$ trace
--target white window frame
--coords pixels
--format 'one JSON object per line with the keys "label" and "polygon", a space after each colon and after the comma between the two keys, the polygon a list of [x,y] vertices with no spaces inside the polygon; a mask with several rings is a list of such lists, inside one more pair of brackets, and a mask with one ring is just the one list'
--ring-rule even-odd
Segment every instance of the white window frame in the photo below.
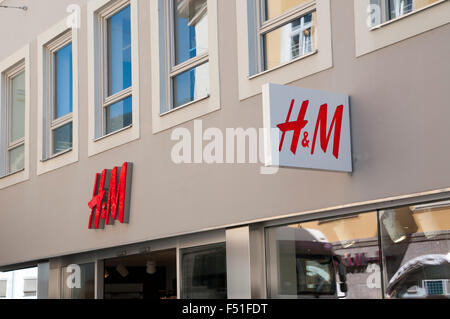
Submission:
{"label": "white window frame", "polygon": [[[0,63],[0,130],[2,138],[0,138],[0,190],[25,181],[29,179],[29,174],[30,136],[29,132],[30,110],[30,72],[29,45],[27,45]],[[10,144],[8,140],[9,128],[7,110],[9,107],[7,90],[10,77],[15,75],[24,70],[25,72],[25,120],[24,127],[25,131],[24,138]],[[14,172],[8,172],[8,160],[7,162],[8,151],[24,144],[24,169]]]}
{"label": "white window frame", "polygon": [[[79,155],[78,114],[79,114],[78,77],[79,72],[78,65],[78,54],[79,49],[78,40],[78,29],[68,27],[66,19],[64,19],[45,32],[38,36],[38,102],[37,107],[38,111],[37,118],[37,175],[41,175],[78,161]],[[54,53],[69,43],[72,43],[72,92],[73,96],[72,105],[72,113],[67,114],[55,120],[53,115],[54,109]],[[64,151],[53,154],[53,130],[70,123],[72,121],[72,147]]]}
{"label": "white window frame", "polygon": [[[260,0],[236,0],[236,7],[238,38],[238,66],[239,88],[239,99],[243,100],[256,95],[261,94],[263,85],[267,83],[287,84],[330,68],[333,66],[331,26],[331,7],[330,0],[313,0],[294,8],[271,20],[262,23],[262,13],[264,9]],[[316,11],[316,35],[314,41],[315,46],[312,52],[294,59],[277,67],[267,70],[262,70],[262,47],[261,42],[258,38],[269,30],[277,28],[294,19],[313,11]]]}
{"label": "white window frame", "polygon": [[[139,101],[139,63],[138,18],[138,0],[93,0],[88,3],[88,74],[89,96],[89,127],[88,156],[90,157],[140,138]],[[105,68],[107,61],[106,41],[107,37],[106,20],[113,15],[130,4],[131,42],[132,68],[132,86],[111,96],[108,96],[107,85],[107,67]],[[105,108],[119,101],[123,100],[128,97],[132,97],[132,124],[109,134],[105,134]]]}
{"label": "white window frame", "polygon": [[[309,14],[316,12],[316,1],[312,0],[293,8],[278,16],[269,20],[264,20],[265,13],[264,0],[260,0],[255,3],[256,19],[255,24],[248,27],[256,28],[256,32],[252,35],[256,44],[255,48],[252,49],[250,54],[257,63],[250,63],[250,77],[256,75],[276,69],[283,65],[292,63],[297,60],[316,53],[317,51],[315,43],[316,37],[313,38],[313,46],[312,51],[294,58],[289,61],[270,69],[266,69],[264,64],[265,54],[263,36],[269,34],[271,31],[278,30],[284,26],[295,20],[300,19]],[[296,35],[300,35],[301,31],[310,27],[313,26],[314,20],[305,27],[302,19],[301,24],[297,29],[291,29],[289,34],[291,39]]]}
{"label": "white window frame", "polygon": [[[167,0],[155,0],[150,2],[150,10],[151,30],[150,34],[151,52],[152,98],[152,129],[154,134],[215,111],[219,110],[221,106],[220,87],[219,58],[218,27],[218,0],[207,0],[208,24],[208,52],[193,58],[178,65],[174,66],[173,50],[174,46],[173,39],[173,28],[171,28],[173,12],[173,5],[169,4]],[[208,62],[209,64],[209,71],[210,91],[209,96],[201,97],[191,102],[173,109],[171,107],[172,99],[171,80],[173,77],[202,64]]]}
{"label": "white window frame", "polygon": [[380,24],[372,26],[373,21],[370,8],[371,0],[354,0],[355,48],[356,58],[399,42],[444,25],[450,23],[450,1],[446,0],[442,0],[406,14],[397,18],[386,21],[386,8],[382,6],[380,14],[381,22]]}

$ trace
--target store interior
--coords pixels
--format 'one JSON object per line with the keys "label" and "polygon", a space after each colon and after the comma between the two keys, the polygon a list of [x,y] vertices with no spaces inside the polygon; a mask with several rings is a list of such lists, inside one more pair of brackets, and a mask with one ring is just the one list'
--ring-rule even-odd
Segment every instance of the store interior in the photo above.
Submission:
{"label": "store interior", "polygon": [[176,248],[171,250],[157,251],[146,254],[135,255],[105,260],[104,279],[104,299],[173,299],[177,297],[176,256]]}

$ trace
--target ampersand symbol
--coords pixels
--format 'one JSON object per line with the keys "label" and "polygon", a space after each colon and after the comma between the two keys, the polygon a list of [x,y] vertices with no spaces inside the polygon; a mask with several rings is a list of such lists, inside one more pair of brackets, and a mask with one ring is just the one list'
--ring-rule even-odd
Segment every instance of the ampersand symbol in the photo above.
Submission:
{"label": "ampersand symbol", "polygon": [[304,134],[304,139],[302,141],[302,146],[305,148],[309,148],[309,143],[310,141],[308,139],[309,134],[310,133],[306,132]]}

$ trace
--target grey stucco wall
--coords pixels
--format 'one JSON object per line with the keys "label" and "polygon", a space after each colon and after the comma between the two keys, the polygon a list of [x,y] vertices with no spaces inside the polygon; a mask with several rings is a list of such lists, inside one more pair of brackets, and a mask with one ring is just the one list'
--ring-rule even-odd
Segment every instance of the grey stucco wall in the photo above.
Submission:
{"label": "grey stucco wall", "polygon": [[[172,129],[153,135],[151,124],[151,83],[149,2],[141,0],[139,14],[141,139],[89,158],[87,154],[88,125],[86,1],[76,0],[10,0],[10,4],[23,2],[30,7],[28,13],[0,10],[0,61],[27,43],[31,42],[31,135],[30,180],[0,191],[0,265],[4,265],[146,240],[267,217],[449,187],[450,183],[450,102],[450,25],[446,25],[358,58],[355,58],[353,1],[332,1],[333,68],[297,81],[294,85],[350,94],[351,98],[351,111],[354,169],[352,174],[282,168],[277,175],[259,175],[260,164],[222,165],[174,165],[169,156],[174,143],[169,139]],[[64,17],[66,6],[71,3],[82,4],[82,28],[80,32],[79,159],[77,163],[40,176],[36,176],[37,144],[36,138],[37,124],[37,47],[36,37]],[[219,0],[219,36],[222,109],[203,117],[203,127],[262,127],[261,95],[240,102],[238,97],[235,1]],[[121,164],[125,161],[134,162],[130,225],[120,225],[97,231],[87,230],[89,210],[87,204],[91,197],[95,172]],[[193,131],[193,121],[181,125]]]}

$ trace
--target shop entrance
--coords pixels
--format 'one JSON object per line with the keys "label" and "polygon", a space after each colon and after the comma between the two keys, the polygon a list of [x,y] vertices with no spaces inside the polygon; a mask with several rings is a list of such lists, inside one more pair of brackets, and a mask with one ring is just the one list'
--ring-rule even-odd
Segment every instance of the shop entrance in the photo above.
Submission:
{"label": "shop entrance", "polygon": [[128,256],[105,260],[104,278],[104,299],[173,299],[177,297],[176,262],[176,248],[171,250],[157,251],[146,254]]}

